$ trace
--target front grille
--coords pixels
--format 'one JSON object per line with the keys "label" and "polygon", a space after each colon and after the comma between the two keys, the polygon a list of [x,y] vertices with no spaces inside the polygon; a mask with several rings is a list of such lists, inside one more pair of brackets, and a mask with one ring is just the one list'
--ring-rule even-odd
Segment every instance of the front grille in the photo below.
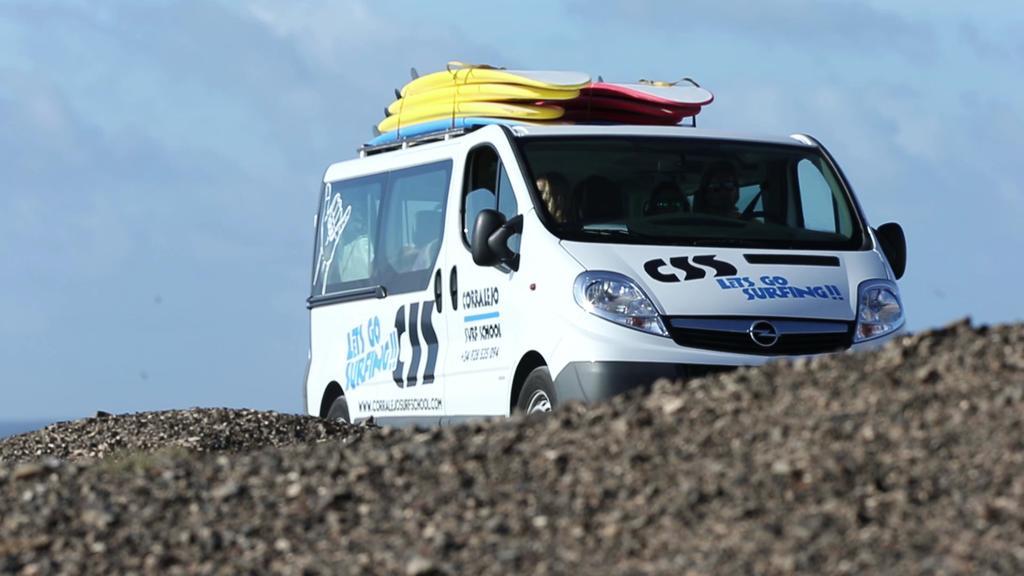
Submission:
{"label": "front grille", "polygon": [[[807,355],[838,351],[851,347],[854,326],[852,322],[807,320],[718,317],[669,317],[668,322],[670,335],[677,344],[692,348],[726,352],[761,355]],[[777,332],[778,338],[773,345],[765,347],[756,343],[748,331],[755,322],[770,322]]]}

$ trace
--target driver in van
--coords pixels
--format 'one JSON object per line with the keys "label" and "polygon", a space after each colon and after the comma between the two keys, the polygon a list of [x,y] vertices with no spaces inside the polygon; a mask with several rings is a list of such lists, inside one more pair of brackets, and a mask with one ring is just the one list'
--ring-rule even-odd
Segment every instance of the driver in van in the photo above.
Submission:
{"label": "driver in van", "polygon": [[737,217],[741,215],[735,206],[739,198],[739,183],[736,169],[729,161],[719,161],[711,165],[705,173],[700,186],[695,195],[694,206],[694,211],[720,216]]}

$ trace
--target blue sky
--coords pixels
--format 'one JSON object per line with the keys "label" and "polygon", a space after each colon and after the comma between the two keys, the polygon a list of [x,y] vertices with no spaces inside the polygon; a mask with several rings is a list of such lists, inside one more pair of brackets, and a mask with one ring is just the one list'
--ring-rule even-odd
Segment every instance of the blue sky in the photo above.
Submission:
{"label": "blue sky", "polygon": [[453,59],[524,68],[578,69],[613,80],[696,78],[716,94],[716,102],[699,117],[703,127],[774,133],[808,132],[823,140],[843,166],[873,224],[899,220],[909,237],[910,265],[901,284],[913,329],[932,327],[966,315],[985,323],[1021,320],[1024,196],[1017,169],[1024,130],[1024,6],[1015,0],[977,4],[797,0],[693,2],[646,0],[613,3],[565,2],[422,2],[218,0],[0,0],[0,403],[0,420],[76,417],[100,410],[123,411],[218,405],[298,411],[308,335],[306,307],[317,184],[328,162],[350,158],[412,67],[431,72]]}

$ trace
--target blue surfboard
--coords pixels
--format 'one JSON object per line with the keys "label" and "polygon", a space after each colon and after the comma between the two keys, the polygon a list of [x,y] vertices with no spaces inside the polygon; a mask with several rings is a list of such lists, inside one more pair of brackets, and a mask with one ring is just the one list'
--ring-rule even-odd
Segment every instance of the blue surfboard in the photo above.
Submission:
{"label": "blue surfboard", "polygon": [[483,117],[457,117],[412,124],[403,127],[399,130],[391,131],[379,135],[366,143],[367,146],[375,146],[395,142],[400,139],[424,135],[456,128],[468,128],[489,125],[507,125],[511,126],[525,124],[521,121],[503,118]]}

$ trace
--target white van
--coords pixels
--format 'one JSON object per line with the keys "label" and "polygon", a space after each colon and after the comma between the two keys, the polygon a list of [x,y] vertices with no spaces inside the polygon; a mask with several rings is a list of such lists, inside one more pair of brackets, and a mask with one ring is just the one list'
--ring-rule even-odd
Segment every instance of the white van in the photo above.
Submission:
{"label": "white van", "polygon": [[897,284],[906,266],[906,243],[898,223],[870,228],[848,182],[824,147],[805,134],[769,139],[685,127],[492,125],[436,134],[360,150],[358,158],[330,165],[324,176],[318,216],[310,308],[310,350],[305,387],[306,412],[323,417],[401,424],[439,424],[477,417],[548,411],[568,401],[593,402],[664,377],[683,378],[726,367],[761,364],[774,358],[811,355],[872,346],[904,330],[904,314]]}

